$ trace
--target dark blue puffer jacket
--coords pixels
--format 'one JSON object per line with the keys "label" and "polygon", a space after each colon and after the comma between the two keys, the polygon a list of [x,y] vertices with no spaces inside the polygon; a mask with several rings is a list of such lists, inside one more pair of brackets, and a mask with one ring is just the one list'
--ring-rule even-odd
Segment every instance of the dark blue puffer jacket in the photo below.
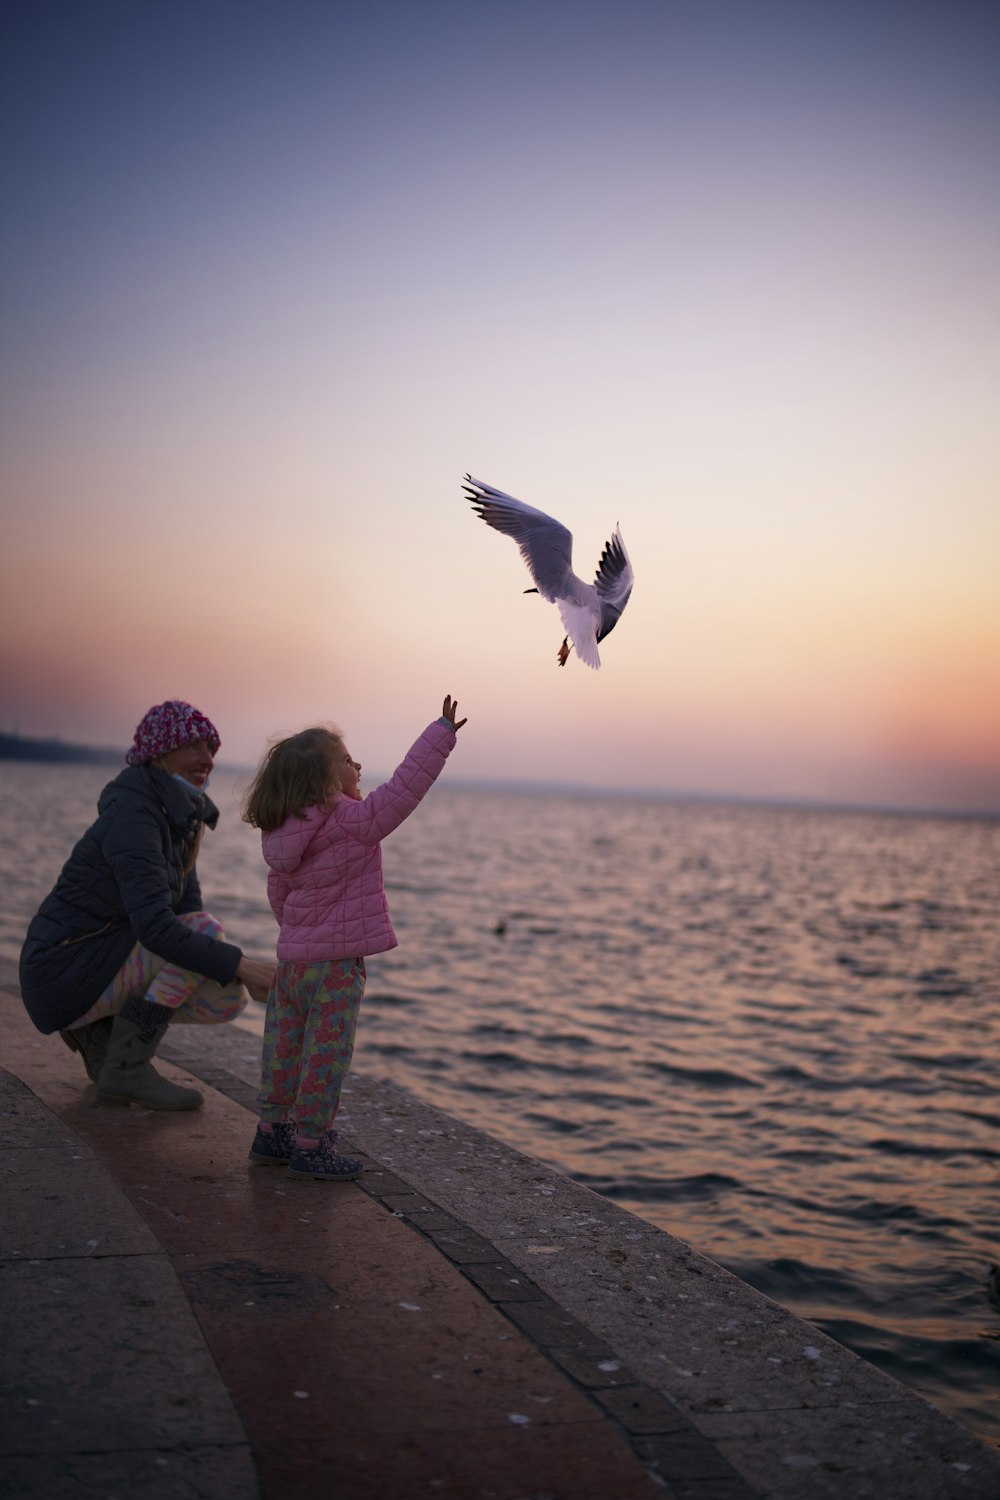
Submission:
{"label": "dark blue puffer jacket", "polygon": [[21,954],[20,983],[23,1000],[35,1027],[47,1034],[71,1025],[95,1003],[125,962],[137,941],[169,963],[226,984],[233,980],[243,954],[237,946],[197,933],[176,919],[182,914],[203,908],[196,870],[184,872],[201,820],[214,829],[219,812],[204,793],[194,798],[171,776],[157,767],[128,767],[102,791],[98,804],[99,817],[75,846],[54,887],[30,923]]}

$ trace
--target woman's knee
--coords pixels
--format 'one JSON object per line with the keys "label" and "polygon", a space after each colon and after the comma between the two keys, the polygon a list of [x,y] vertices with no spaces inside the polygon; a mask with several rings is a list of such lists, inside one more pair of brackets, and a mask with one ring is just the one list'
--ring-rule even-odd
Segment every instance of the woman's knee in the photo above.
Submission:
{"label": "woman's knee", "polygon": [[224,986],[207,980],[178,1006],[174,1019],[179,1022],[191,1024],[220,1024],[227,1023],[237,1018],[247,1006],[248,998],[243,986],[236,982]]}
{"label": "woman's knee", "polygon": [[221,922],[209,912],[202,910],[183,914],[178,919],[198,933],[220,940],[224,938],[224,930]]}

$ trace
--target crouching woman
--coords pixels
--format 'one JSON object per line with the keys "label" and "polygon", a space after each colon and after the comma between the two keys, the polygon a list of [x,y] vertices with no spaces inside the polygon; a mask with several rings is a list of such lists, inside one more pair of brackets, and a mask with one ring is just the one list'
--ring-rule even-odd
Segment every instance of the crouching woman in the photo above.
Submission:
{"label": "crouching woman", "polygon": [[202,1104],[200,1092],[171,1083],[152,1067],[152,1059],[170,1021],[229,1022],[245,1008],[247,990],[255,1000],[266,1000],[275,964],[250,957],[224,938],[220,922],[204,910],[195,862],[205,827],[214,828],[220,815],[204,790],[221,740],[210,720],[188,704],[175,699],[151,708],[139,725],[123,771],[103,789],[98,802],[98,816],[73,849],[55,885],[31,921],[21,953],[20,982],[23,1001],[34,1025],[44,1034],[58,1033],[69,1047],[79,1053],[103,1103],[136,1104],[159,1110],[191,1110]]}

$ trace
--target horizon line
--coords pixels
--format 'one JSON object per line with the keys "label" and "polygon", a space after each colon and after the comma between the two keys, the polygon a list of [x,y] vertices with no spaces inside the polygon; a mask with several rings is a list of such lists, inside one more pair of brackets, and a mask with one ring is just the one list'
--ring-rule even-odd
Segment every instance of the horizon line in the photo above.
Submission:
{"label": "horizon line", "polygon": [[[584,782],[533,780],[485,776],[481,777],[450,776],[444,786],[459,790],[506,792],[527,795],[566,795],[680,803],[893,816],[941,818],[1000,822],[1000,807],[990,809],[925,807],[902,803],[882,803],[789,795],[642,786],[611,789]],[[25,736],[16,731],[0,731],[0,741],[42,749],[47,746],[69,753],[47,762],[43,757],[24,756],[27,763],[115,765],[125,769],[124,752],[109,746],[89,746],[51,736],[39,737]],[[214,769],[237,775],[251,775],[256,766],[219,760]],[[17,759],[21,757],[0,754],[0,759]],[[81,752],[79,761],[71,758],[74,751]]]}

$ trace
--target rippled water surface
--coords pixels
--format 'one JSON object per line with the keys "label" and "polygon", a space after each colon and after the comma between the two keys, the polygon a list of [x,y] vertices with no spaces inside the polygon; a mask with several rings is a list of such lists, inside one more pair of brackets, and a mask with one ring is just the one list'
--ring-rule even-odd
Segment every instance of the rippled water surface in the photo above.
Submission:
{"label": "rippled water surface", "polygon": [[[1000,1315],[988,1274],[1000,1257],[1000,1016],[1000,824],[984,821],[458,790],[443,782],[384,847],[388,892],[400,948],[372,960],[354,1067],[389,1079],[546,1161],[682,1238],[919,1391],[990,1440],[999,1444]],[[93,810],[106,770],[0,764],[7,809],[0,847],[6,899],[0,918],[0,960],[15,960],[25,924]],[[273,951],[276,930],[267,906],[257,836],[238,820],[235,775],[216,772],[211,789],[225,816],[199,861],[207,904],[249,951]]]}

